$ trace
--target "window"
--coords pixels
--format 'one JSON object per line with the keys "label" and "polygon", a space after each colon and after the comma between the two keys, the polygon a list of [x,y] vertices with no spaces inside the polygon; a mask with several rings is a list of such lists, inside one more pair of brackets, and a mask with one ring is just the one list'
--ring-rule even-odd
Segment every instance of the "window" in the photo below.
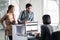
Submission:
{"label": "window", "polygon": [[56,25],[56,27],[59,23],[59,7],[56,1],[52,0],[44,0],[43,5],[43,13],[44,11],[43,16],[45,14],[49,14],[51,17],[51,25],[55,25],[54,26]]}

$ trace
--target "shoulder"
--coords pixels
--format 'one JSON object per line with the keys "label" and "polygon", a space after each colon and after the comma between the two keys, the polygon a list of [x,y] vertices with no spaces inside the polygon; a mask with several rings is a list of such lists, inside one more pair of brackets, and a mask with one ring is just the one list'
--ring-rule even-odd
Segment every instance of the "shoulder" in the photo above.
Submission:
{"label": "shoulder", "polygon": [[11,14],[12,13],[6,13],[7,16]]}
{"label": "shoulder", "polygon": [[22,12],[22,13],[26,11],[24,10],[20,12]]}
{"label": "shoulder", "polygon": [[10,13],[5,14],[8,16],[9,14]]}
{"label": "shoulder", "polygon": [[31,11],[32,14],[35,12]]}
{"label": "shoulder", "polygon": [[5,17],[9,15],[7,12],[4,16]]}
{"label": "shoulder", "polygon": [[46,27],[48,25],[41,25],[41,27]]}
{"label": "shoulder", "polygon": [[25,12],[25,10],[24,10],[20,12],[20,14],[24,14]]}
{"label": "shoulder", "polygon": [[6,20],[7,16],[7,12],[1,19],[1,21],[4,20]]}
{"label": "shoulder", "polygon": [[31,10],[30,13],[31,15],[35,15],[34,14]]}
{"label": "shoulder", "polygon": [[49,25],[52,29],[54,27],[50,25]]}
{"label": "shoulder", "polygon": [[47,25],[41,25],[41,29],[48,29]]}

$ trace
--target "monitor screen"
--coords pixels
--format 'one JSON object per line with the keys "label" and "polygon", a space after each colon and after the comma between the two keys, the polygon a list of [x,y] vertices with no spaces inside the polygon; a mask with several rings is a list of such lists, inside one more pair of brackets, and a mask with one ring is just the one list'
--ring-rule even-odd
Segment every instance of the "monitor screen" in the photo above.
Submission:
{"label": "monitor screen", "polygon": [[26,31],[37,31],[38,29],[38,24],[36,23],[28,23],[30,24],[26,25]]}
{"label": "monitor screen", "polygon": [[16,31],[18,35],[25,34],[26,32],[25,26],[21,25],[17,25],[19,26],[16,26]]}

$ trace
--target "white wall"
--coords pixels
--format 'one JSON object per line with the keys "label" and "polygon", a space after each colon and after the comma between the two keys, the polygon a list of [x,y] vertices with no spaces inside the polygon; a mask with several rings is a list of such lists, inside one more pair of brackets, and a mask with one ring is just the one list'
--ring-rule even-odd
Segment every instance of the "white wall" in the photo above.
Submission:
{"label": "white wall", "polygon": [[[60,31],[60,15],[59,18],[59,24],[56,31]],[[59,16],[60,14],[60,0],[56,0],[58,1],[59,11]]]}
{"label": "white wall", "polygon": [[59,7],[59,23],[57,27],[56,26],[55,31],[60,31],[60,0],[58,0],[56,1]]}

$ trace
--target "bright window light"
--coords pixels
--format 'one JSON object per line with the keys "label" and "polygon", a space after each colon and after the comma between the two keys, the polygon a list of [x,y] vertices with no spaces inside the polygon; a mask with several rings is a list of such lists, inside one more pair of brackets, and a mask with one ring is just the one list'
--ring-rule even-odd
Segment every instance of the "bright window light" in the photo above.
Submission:
{"label": "bright window light", "polygon": [[44,0],[44,2],[43,11],[44,11],[43,16],[45,14],[49,14],[51,17],[51,25],[56,26],[59,24],[59,8],[57,3],[55,2],[57,1],[48,0]]}

